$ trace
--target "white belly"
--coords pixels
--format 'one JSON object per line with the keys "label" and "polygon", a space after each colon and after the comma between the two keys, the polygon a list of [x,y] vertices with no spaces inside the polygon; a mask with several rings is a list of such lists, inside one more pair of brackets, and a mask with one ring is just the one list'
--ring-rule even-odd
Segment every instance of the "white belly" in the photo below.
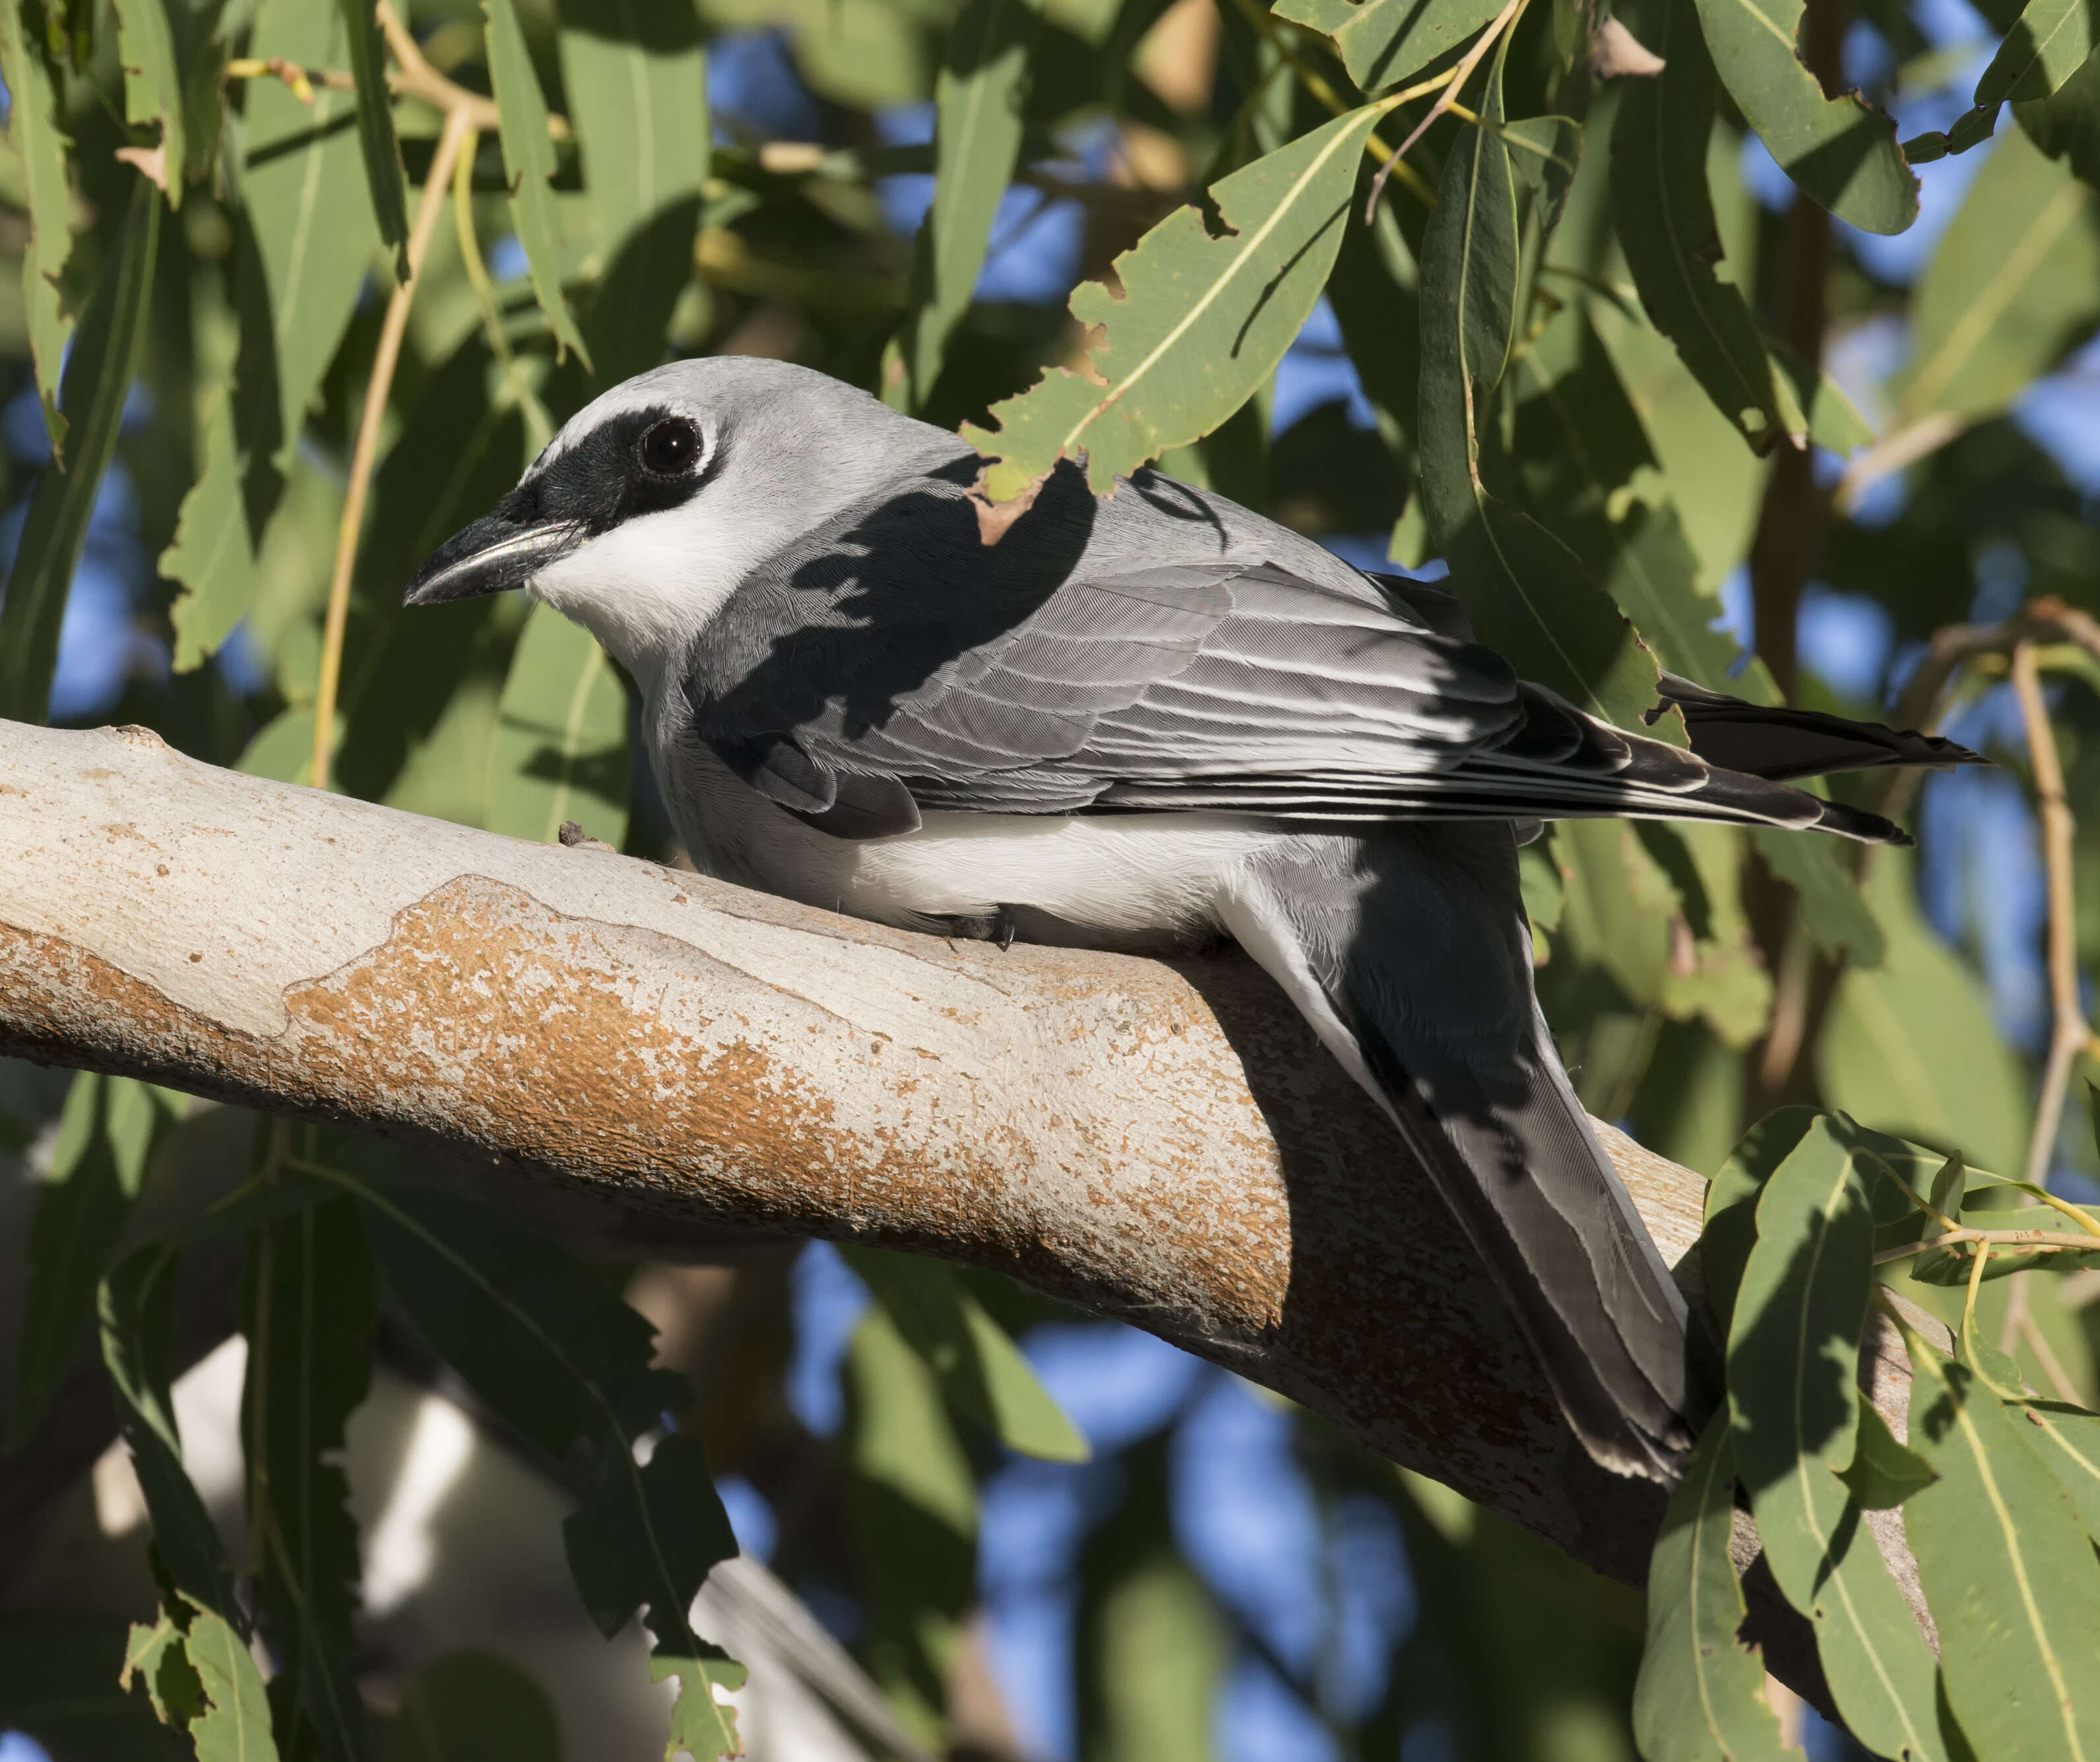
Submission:
{"label": "white belly", "polygon": [[920,832],[867,841],[839,839],[810,826],[746,786],[708,753],[665,793],[695,864],[721,878],[855,916],[910,928],[930,928],[928,920],[986,917],[1004,906],[1044,912],[1072,928],[1071,940],[1120,947],[1204,941],[1219,934],[1218,900],[1237,868],[1252,853],[1283,834],[1257,821],[1235,815],[1008,815],[929,812]]}

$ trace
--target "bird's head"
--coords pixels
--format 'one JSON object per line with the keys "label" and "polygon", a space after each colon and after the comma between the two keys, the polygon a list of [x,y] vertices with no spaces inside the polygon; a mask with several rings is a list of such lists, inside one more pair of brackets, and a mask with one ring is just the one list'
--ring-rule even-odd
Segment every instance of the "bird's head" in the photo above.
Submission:
{"label": "bird's head", "polygon": [[754,568],[807,531],[916,467],[922,456],[960,449],[956,439],[895,413],[867,395],[813,370],[765,359],[726,356],[678,361],[633,378],[606,393],[569,420],[497,506],[439,545],[408,584],[404,603],[422,607],[523,587],[590,630],[638,679],[651,680],[686,649]]}

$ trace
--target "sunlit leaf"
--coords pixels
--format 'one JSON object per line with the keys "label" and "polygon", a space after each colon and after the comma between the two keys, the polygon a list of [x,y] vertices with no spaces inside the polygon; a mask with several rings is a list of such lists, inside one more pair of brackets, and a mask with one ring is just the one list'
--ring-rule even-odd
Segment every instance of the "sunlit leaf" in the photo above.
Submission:
{"label": "sunlit leaf", "polygon": [[546,605],[536,603],[520,639],[501,700],[488,828],[540,842],[553,842],[564,821],[576,821],[588,834],[618,847],[625,837],[630,771],[626,694],[617,673],[592,635]]}
{"label": "sunlit leaf", "polygon": [[2100,197],[2017,132],[2009,132],[1982,166],[1917,284],[1910,307],[1912,335],[1910,364],[1899,386],[1900,410],[1907,421],[1938,412],[1967,421],[2003,409],[2028,382],[2052,368],[2100,322]]}
{"label": "sunlit leaf", "polygon": [[259,1669],[241,1633],[214,1610],[177,1598],[172,1614],[165,1608],[153,1627],[135,1624],[130,1632],[121,1680],[126,1685],[137,1675],[163,1720],[183,1729],[197,1762],[277,1762],[268,1699]]}
{"label": "sunlit leaf", "polygon": [[1632,1705],[1635,1733],[1644,1762],[1750,1762],[1801,1754],[1783,1741],[1777,1718],[1766,1695],[1766,1671],[1756,1652],[1737,1640],[1746,1606],[1729,1552],[1736,1481],[1726,1413],[1710,1422],[1673,1495],[1650,1561],[1648,1591],[1648,1638]]}
{"label": "sunlit leaf", "polygon": [[241,1433],[249,1453],[249,1521],[266,1540],[260,1574],[260,1616],[280,1661],[271,1688],[276,1729],[302,1754],[310,1743],[326,1762],[352,1762],[366,1753],[364,1711],[350,1668],[355,1588],[361,1576],[357,1525],[348,1508],[349,1488],[340,1460],[346,1421],[368,1387],[375,1299],[371,1260],[353,1202],[335,1196],[258,1230],[250,1251],[245,1327],[249,1343]]}
{"label": "sunlit leaf", "polygon": [[1765,1183],[1794,1151],[1817,1119],[1814,1109],[1797,1105],[1775,1111],[1753,1124],[1709,1186],[1699,1248],[1709,1301],[1724,1330],[1731,1326],[1743,1269],[1757,1239],[1756,1208]]}
{"label": "sunlit leaf", "polygon": [[1646,0],[1638,13],[1623,16],[1642,42],[1665,60],[1660,76],[1622,81],[1612,148],[1612,195],[1618,236],[1644,308],[1722,412],[1758,453],[1785,442],[1801,445],[1809,425],[1788,379],[1776,369],[1740,286],[1718,273],[1723,258],[1708,187],[1705,149],[1714,121],[1714,76],[1692,0]]}
{"label": "sunlit leaf", "polygon": [[2096,42],[2094,23],[2086,0],[2030,0],[1978,82],[1974,98],[1977,107],[1994,106],[2003,102],[2044,99],[2059,90],[2093,52]]}
{"label": "sunlit leaf", "polygon": [[394,249],[396,275],[405,278],[408,272],[407,249],[409,227],[404,173],[393,122],[392,99],[386,78],[386,52],[373,0],[338,0],[343,18],[349,62],[354,79],[358,134],[374,217],[381,239]]}
{"label": "sunlit leaf", "polygon": [[148,1157],[170,1115],[161,1092],[135,1080],[84,1072],[76,1075],[69,1088],[46,1178],[39,1185],[29,1236],[13,1409],[9,1420],[8,1447],[19,1450],[28,1441],[89,1335],[95,1313],[96,1292],[141,1187]]}
{"label": "sunlit leaf", "polygon": [[90,528],[100,482],[116,447],[126,395],[144,343],[161,210],[158,193],[144,177],[137,175],[117,249],[103,266],[96,289],[68,356],[60,396],[71,441],[63,466],[57,459],[38,476],[0,607],[0,718],[36,723],[46,718],[68,590]]}
{"label": "sunlit leaf", "polygon": [[[1902,853],[1878,851],[1864,892],[1889,939],[1886,961],[1875,972],[1848,971],[1841,980],[1815,1055],[1820,1087],[1831,1102],[1868,1124],[1943,1149],[1961,1148],[1976,1166],[2003,1168],[2016,1161],[2026,1139],[2027,1090],[2018,1062],[1996,1031],[1980,982],[1922,920],[1911,892],[1912,863]],[[1811,902],[1805,912],[1811,921],[1819,908]]]}
{"label": "sunlit leaf", "polygon": [[1734,1451],[1774,1578],[1791,1603],[1812,1621],[1826,1676],[1847,1726],[1874,1751],[1921,1762],[1943,1755],[1935,1716],[1935,1663],[1839,1473],[1851,1465],[1858,1432],[1856,1376],[1860,1336],[1872,1277],[1873,1215],[1856,1148],[1829,1119],[1818,1119],[1764,1185],[1756,1208],[1757,1239],[1744,1268],[1728,1332],[1727,1379]]}
{"label": "sunlit leaf", "polygon": [[126,121],[135,126],[160,124],[168,204],[179,209],[184,186],[184,169],[188,162],[183,83],[170,18],[163,0],[117,0],[119,54],[124,71]]}
{"label": "sunlit leaf", "polygon": [[1502,10],[1498,0],[1281,0],[1275,15],[1331,37],[1352,79],[1365,93],[1375,93],[1401,83],[1472,36]]}
{"label": "sunlit leaf", "polygon": [[936,87],[935,178],[933,201],[915,241],[913,289],[915,311],[902,334],[908,407],[924,407],[940,373],[950,338],[970,303],[982,267],[995,214],[1008,187],[1019,152],[1029,53],[1040,17],[1041,0],[968,0],[949,29],[946,50]]}
{"label": "sunlit leaf", "polygon": [[954,1270],[938,1261],[849,1247],[844,1251],[848,1261],[868,1284],[904,1339],[933,1371],[950,1411],[986,1429],[1010,1448],[1046,1461],[1086,1461],[1089,1447],[995,1320],[984,1310]]}
{"label": "sunlit leaf", "polygon": [[9,95],[8,137],[20,165],[31,228],[21,267],[28,339],[46,425],[55,457],[63,457],[68,419],[60,410],[60,374],[75,325],[64,302],[60,285],[72,250],[70,187],[66,157],[73,144],[60,129],[61,117],[49,70],[37,45],[28,39],[21,7],[0,6],[0,74]]}
{"label": "sunlit leaf", "polygon": [[2023,130],[2040,150],[2052,158],[2062,160],[2076,176],[2089,187],[2100,186],[2100,53],[2095,53],[2075,70],[2060,88],[2047,99],[2017,103],[2014,111]]}
{"label": "sunlit leaf", "polygon": [[2089,1665],[2100,1654],[2100,1565],[2071,1496],[2035,1447],[2032,1433],[1983,1385],[1974,1373],[1913,1336],[1910,1442],[1941,1477],[1904,1505],[1905,1530],[1939,1632],[1946,1698],[1979,1755],[2073,1755],[2100,1752],[2100,1689]]}
{"label": "sunlit leaf", "polygon": [[499,112],[503,158],[510,188],[510,209],[536,299],[562,348],[574,350],[589,364],[589,355],[562,291],[559,246],[561,229],[550,183],[557,161],[547,126],[547,108],[512,0],[483,0],[490,77]]}
{"label": "sunlit leaf", "polygon": [[1829,99],[1800,57],[1798,46],[1804,0],[1696,0],[1705,41],[1729,94],[1775,158],[1803,192],[1841,219],[1870,233],[1893,234],[1906,230],[1918,212],[1918,183],[1897,145],[1895,123],[1853,92]]}
{"label": "sunlit leaf", "polygon": [[1213,238],[1195,207],[1181,207],[1115,261],[1123,294],[1088,282],[1072,297],[1072,312],[1083,324],[1106,326],[1106,341],[1092,351],[1091,377],[1056,367],[1028,391],[993,407],[994,429],[965,426],[964,435],[990,461],[985,488],[995,501],[1020,496],[1062,459],[1085,454],[1089,485],[1106,494],[1117,477],[1220,426],[1265,381],[1312,311],[1346,225],[1365,139],[1379,115],[1375,106],[1346,114],[1222,180],[1211,192],[1228,231]]}
{"label": "sunlit leaf", "polygon": [[[245,229],[235,280],[241,332],[234,404],[236,434],[244,471],[266,467],[286,476],[312,401],[348,325],[379,237],[355,126],[355,95],[321,84],[305,104],[277,79],[248,82],[239,195]],[[279,57],[301,67],[341,68],[350,60],[347,32],[340,6],[265,6],[256,23],[248,53],[258,59]],[[274,487],[250,488],[249,529],[258,532],[274,499]]]}
{"label": "sunlit leaf", "polygon": [[1869,1402],[1861,1401],[1859,1410],[1859,1425],[1853,1460],[1839,1474],[1861,1509],[1887,1509],[1899,1506],[1937,1478],[1936,1473],[1925,1458],[1896,1439],[1877,1409]]}

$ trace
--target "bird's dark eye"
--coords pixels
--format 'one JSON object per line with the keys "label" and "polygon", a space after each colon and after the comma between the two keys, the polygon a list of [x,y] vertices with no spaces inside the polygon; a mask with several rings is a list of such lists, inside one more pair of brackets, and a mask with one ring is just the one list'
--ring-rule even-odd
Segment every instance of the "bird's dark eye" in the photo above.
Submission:
{"label": "bird's dark eye", "polygon": [[684,417],[670,417],[658,422],[644,432],[638,444],[638,456],[642,470],[653,478],[670,479],[686,475],[695,469],[700,454],[701,438],[697,425]]}

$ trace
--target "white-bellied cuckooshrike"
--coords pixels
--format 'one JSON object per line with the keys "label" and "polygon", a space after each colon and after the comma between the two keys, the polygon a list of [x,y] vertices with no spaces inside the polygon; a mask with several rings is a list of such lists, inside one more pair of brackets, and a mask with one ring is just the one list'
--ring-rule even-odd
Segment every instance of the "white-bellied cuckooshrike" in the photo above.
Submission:
{"label": "white-bellied cuckooshrike", "polygon": [[1335,1057],[1386,1111],[1475,1243],[1589,1453],[1619,1472],[1671,1477],[1709,1396],[1688,1381],[1685,1304],[1588,1126],[1536,1005],[1515,849],[1543,819],[1616,815],[1771,825],[1904,842],[1893,824],[1776,780],[1883,763],[1947,763],[1973,757],[1947,742],[1807,713],[1760,709],[1664,677],[1691,730],[1692,752],[1593,720],[1474,643],[1458,603],[1438,586],[1361,572],[1308,540],[1213,494],[1143,470],[1100,501],[1066,462],[997,544],[984,543],[970,489],[982,463],[964,443],[820,373],[771,360],[717,357],[664,365],[613,389],[571,419],[497,507],[439,548],[408,585],[411,605],[522,587],[591,630],[635,679],[655,776],[694,862],[721,878],[894,925],[1109,948],[1167,951],[1231,937],[1276,979]]}

